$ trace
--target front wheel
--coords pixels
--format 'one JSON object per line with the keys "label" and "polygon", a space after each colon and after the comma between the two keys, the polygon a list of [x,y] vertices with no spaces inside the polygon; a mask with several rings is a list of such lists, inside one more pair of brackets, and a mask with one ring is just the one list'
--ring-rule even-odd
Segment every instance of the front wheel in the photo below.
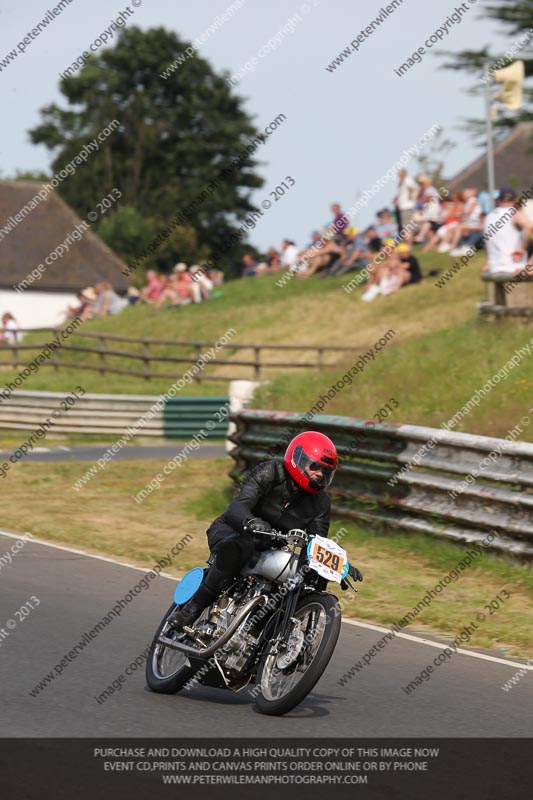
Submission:
{"label": "front wheel", "polygon": [[166,694],[173,694],[185,686],[194,674],[195,670],[191,666],[187,655],[158,643],[157,639],[161,633],[170,638],[174,638],[176,634],[169,629],[168,620],[171,613],[176,609],[176,605],[172,604],[163,619],[154,637],[146,663],[146,680],[149,688],[154,692]]}
{"label": "front wheel", "polygon": [[340,608],[336,597],[330,593],[320,594],[316,593],[302,598],[297,605],[293,618],[294,622],[287,643],[276,642],[278,652],[269,654],[263,659],[258,672],[256,682],[261,691],[256,700],[257,707],[262,713],[279,716],[285,714],[301,702],[311,691],[325,670],[335,648],[340,631],[341,621]]}

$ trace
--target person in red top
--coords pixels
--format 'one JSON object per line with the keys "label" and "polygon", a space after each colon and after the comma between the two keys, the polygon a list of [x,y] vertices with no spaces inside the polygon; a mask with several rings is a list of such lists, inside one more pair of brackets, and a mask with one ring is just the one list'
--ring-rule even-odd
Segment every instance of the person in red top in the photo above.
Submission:
{"label": "person in red top", "polygon": [[140,296],[141,301],[150,303],[154,303],[158,301],[163,290],[163,286],[157,273],[153,270],[148,270],[146,274],[147,285],[141,289]]}

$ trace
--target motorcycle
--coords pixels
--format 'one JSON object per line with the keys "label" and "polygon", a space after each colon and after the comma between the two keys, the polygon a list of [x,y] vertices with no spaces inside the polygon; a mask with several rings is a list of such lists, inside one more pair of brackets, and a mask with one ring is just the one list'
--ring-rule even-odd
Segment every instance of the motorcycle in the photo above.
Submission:
{"label": "motorcycle", "polygon": [[344,588],[358,589],[348,580],[357,573],[349,564],[345,550],[332,540],[293,528],[287,533],[254,531],[255,537],[270,537],[278,549],[257,550],[234,582],[224,590],[213,604],[204,610],[193,624],[177,631],[168,624],[170,615],[194,595],[204,576],[204,568],[197,567],[187,573],[178,584],[171,605],[157,629],[146,663],[147,686],[154,692],[169,694],[198,685],[214,686],[237,692],[249,685],[258,710],[265,714],[280,716],[297,706],[311,691],[327,667],[335,648],[341,625],[341,610],[336,596],[326,590],[328,580],[338,582]]}

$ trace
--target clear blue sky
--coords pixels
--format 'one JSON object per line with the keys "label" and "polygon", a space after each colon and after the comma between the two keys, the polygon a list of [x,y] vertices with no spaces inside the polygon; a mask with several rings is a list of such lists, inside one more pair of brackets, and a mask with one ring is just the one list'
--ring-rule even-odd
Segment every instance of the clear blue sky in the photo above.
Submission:
{"label": "clear blue sky", "polygon": [[[393,72],[441,25],[460,3],[447,0],[406,0],[332,73],[324,69],[379,13],[389,0],[370,0],[360,4],[349,0],[306,0],[307,13],[302,12],[303,0],[246,1],[234,16],[208,38],[198,50],[217,69],[235,72],[254,56],[259,60],[254,72],[245,76],[236,90],[246,98],[246,106],[260,128],[282,112],[288,119],[260,150],[265,187],[254,198],[257,204],[288,174],[296,181],[290,192],[265,213],[249,240],[261,249],[290,236],[303,246],[311,230],[330,220],[329,204],[336,200],[347,208],[435,123],[457,144],[446,163],[448,176],[456,172],[480,153],[465,133],[457,129],[462,117],[483,115],[483,97],[473,98],[463,91],[472,81],[468,76],[439,68],[443,61],[429,52],[400,78]],[[61,102],[57,74],[67,68],[127,5],[121,0],[74,0],[0,75],[3,104],[3,124],[0,131],[0,175],[7,178],[18,170],[47,170],[52,157],[44,147],[32,145],[26,132],[40,121],[39,109],[52,102]],[[206,0],[194,3],[171,0],[130,0],[131,22],[144,29],[162,25],[193,41],[231,4],[233,0]],[[50,10],[58,0],[25,0],[24,4],[0,0],[0,62]],[[500,35],[496,23],[480,17],[483,3],[478,0],[450,30],[439,49],[455,50],[480,47],[492,41],[494,49],[503,52],[513,41]],[[389,203],[394,194],[395,181],[382,189],[356,221],[360,225],[369,223],[373,210]],[[276,50],[258,59],[257,52],[299,12],[302,20],[294,22],[294,31],[281,37]],[[414,161],[408,170],[415,173]]]}

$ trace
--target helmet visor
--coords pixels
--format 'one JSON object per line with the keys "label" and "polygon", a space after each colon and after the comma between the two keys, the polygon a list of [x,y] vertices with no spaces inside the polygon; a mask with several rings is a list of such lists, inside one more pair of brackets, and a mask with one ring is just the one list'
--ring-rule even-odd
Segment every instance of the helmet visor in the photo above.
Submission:
{"label": "helmet visor", "polygon": [[[301,445],[295,448],[292,459],[294,466],[307,476],[313,488],[326,488],[331,484],[335,471],[335,461],[324,455],[322,461],[318,461],[313,457],[307,454]],[[331,465],[326,464],[330,461]]]}

